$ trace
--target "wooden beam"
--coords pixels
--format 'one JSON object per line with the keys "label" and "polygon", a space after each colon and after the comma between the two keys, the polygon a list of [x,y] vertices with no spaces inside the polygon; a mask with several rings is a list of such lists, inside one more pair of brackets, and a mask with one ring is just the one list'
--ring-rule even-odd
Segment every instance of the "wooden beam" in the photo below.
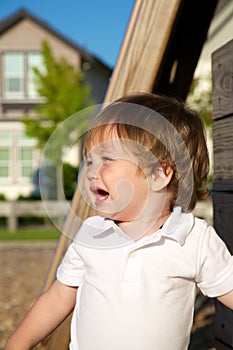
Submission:
{"label": "wooden beam", "polygon": [[214,191],[233,191],[233,168],[232,164],[233,150],[233,115],[230,115],[226,118],[220,119],[213,121],[213,131],[214,139],[213,137],[214,153]]}
{"label": "wooden beam", "polygon": [[185,100],[188,94],[193,77],[203,46],[207,38],[207,33],[218,3],[218,0],[209,0],[205,1],[201,0],[183,0],[179,10],[179,13],[171,35],[167,44],[167,48],[163,58],[163,65],[159,74],[155,76],[153,91],[155,93],[157,92],[179,97]]}
{"label": "wooden beam", "polygon": [[111,82],[106,95],[105,102],[111,102],[130,92],[152,92],[155,79],[160,69],[168,43],[172,33],[181,3],[181,0],[136,0],[135,5],[118,58],[111,80]]}
{"label": "wooden beam", "polygon": [[[216,51],[212,55],[213,109],[213,133],[214,155],[214,182],[213,186],[214,192],[213,196],[214,214],[214,225],[217,232],[225,242],[232,254],[233,252],[232,226],[233,206],[233,142],[232,140],[233,126],[233,40],[232,40]],[[233,312],[216,300],[215,325],[216,348],[221,350],[233,349]]]}
{"label": "wooden beam", "polygon": [[212,69],[213,91],[213,135],[214,157],[214,191],[233,191],[233,111],[233,41],[230,41],[221,48],[213,53],[212,58]]}
{"label": "wooden beam", "polygon": [[233,77],[232,73],[233,61],[233,42],[231,40],[223,46],[212,54],[212,67],[213,89],[213,102],[212,100],[213,108],[213,117],[214,121],[216,121],[233,115]]}

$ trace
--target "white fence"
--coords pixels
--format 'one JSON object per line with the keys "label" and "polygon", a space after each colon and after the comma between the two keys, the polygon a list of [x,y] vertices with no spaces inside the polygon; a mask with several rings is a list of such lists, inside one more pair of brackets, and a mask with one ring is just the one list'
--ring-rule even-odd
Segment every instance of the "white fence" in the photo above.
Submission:
{"label": "white fence", "polygon": [[[46,210],[42,201],[0,201],[0,217],[7,217],[7,227],[9,231],[13,232],[17,231],[18,227],[18,218],[21,217],[29,216],[49,218],[58,218],[62,220],[66,217],[67,213],[67,202],[63,201],[52,201],[46,202]],[[49,212],[49,217],[47,212],[47,211]]]}

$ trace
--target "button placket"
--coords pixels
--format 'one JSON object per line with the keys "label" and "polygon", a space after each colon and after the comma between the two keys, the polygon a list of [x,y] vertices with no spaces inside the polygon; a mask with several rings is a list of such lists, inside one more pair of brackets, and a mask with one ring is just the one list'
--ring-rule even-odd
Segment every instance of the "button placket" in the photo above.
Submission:
{"label": "button placket", "polygon": [[134,250],[129,253],[129,258],[134,259],[136,256],[136,251]]}
{"label": "button placket", "polygon": [[143,241],[139,242],[135,242],[126,253],[123,267],[122,276],[122,283],[127,285],[128,286],[130,285],[136,287],[137,284],[139,280],[141,271],[140,259],[141,259],[140,253],[140,249],[147,245],[154,243],[156,243],[161,240],[161,236],[159,235],[154,236],[154,235],[150,237],[146,237]]}
{"label": "button placket", "polygon": [[140,266],[138,252],[137,252],[134,250],[130,251],[132,252],[128,252],[128,253],[125,259],[126,259],[124,266],[122,280],[123,284],[132,285],[132,284],[135,285],[138,283],[140,274]]}

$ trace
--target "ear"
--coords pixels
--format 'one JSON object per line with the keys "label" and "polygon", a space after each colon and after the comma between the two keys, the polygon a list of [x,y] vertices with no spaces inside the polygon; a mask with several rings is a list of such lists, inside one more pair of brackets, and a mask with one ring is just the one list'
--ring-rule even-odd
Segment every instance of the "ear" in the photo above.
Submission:
{"label": "ear", "polygon": [[166,174],[162,166],[158,166],[157,168],[156,166],[151,176],[151,189],[154,191],[159,191],[167,187],[167,186],[171,180],[173,173],[173,169],[170,167],[169,166],[166,170]]}

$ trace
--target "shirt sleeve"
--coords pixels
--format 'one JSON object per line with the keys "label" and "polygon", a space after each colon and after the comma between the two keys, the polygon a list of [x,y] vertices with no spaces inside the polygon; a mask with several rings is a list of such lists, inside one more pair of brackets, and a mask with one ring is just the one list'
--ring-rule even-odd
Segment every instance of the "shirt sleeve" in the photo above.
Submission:
{"label": "shirt sleeve", "polygon": [[57,279],[62,283],[66,285],[75,287],[79,286],[82,282],[85,271],[84,262],[78,252],[78,244],[74,242],[69,246],[69,247],[64,257],[62,262],[58,268],[57,273]]}
{"label": "shirt sleeve", "polygon": [[233,289],[233,258],[222,239],[219,237],[213,227],[208,226],[204,234],[204,238],[200,244],[200,249],[198,267],[198,274],[196,279],[197,285],[201,290],[203,294],[209,297],[216,297],[225,294]]}

